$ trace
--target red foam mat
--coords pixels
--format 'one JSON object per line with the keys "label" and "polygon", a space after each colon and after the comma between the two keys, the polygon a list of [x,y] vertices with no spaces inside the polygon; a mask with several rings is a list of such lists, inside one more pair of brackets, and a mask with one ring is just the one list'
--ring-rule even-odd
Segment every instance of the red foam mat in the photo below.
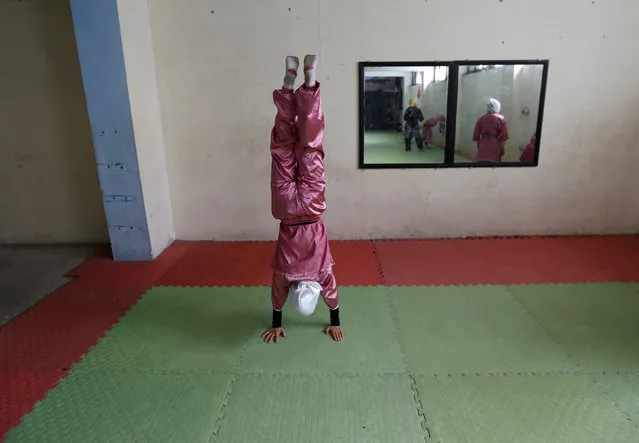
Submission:
{"label": "red foam mat", "polygon": [[60,289],[0,329],[0,438],[11,428],[17,425],[23,415],[31,411],[33,404],[43,398],[67,372],[98,340],[147,290],[147,286],[102,286],[88,285],[79,280],[75,280]]}
{"label": "red foam mat", "polygon": [[36,371],[4,372],[0,370],[0,440],[2,440],[4,435],[12,428],[18,425],[22,416],[30,412],[36,402],[44,399],[46,392],[55,386],[58,380],[62,378],[66,373],[55,371]]}
{"label": "red foam mat", "polygon": [[575,265],[592,271],[592,277],[589,281],[603,282],[612,281],[632,282],[639,281],[639,236],[610,236],[612,237],[560,238],[562,244],[569,248],[575,257]]}
{"label": "red foam mat", "polygon": [[147,286],[102,286],[88,285],[76,279],[58,290],[38,304],[0,329],[0,372],[39,371],[65,371],[85,353],[147,290]]}
{"label": "red foam mat", "polygon": [[81,277],[84,283],[100,285],[152,285],[192,247],[193,243],[189,242],[175,242],[153,261],[149,262],[119,262],[113,260],[110,251],[106,250],[99,253],[68,273],[67,275]]}
{"label": "red foam mat", "polygon": [[271,273],[269,265],[274,253],[275,247],[275,242],[196,242],[190,244],[186,252],[156,283],[157,285],[172,286],[258,286],[271,284]]}
{"label": "red foam mat", "polygon": [[[269,266],[275,250],[275,242],[231,242],[227,243],[207,242],[193,243],[181,259],[156,281],[155,285],[172,286],[254,286],[271,284],[272,274]],[[330,244],[331,252],[336,263],[335,272],[339,285],[381,285],[372,243],[368,241],[335,241]]]}
{"label": "red foam mat", "polygon": [[374,251],[374,247],[371,241],[335,241],[330,243],[331,253],[335,262],[335,266],[334,270],[338,285],[345,286],[356,286],[360,285],[365,286],[381,285],[382,281],[380,277],[378,266]]}
{"label": "red foam mat", "polygon": [[541,238],[454,240],[376,241],[386,285],[456,285],[479,284],[520,284],[576,282],[639,281],[639,240],[635,237],[569,237]]}

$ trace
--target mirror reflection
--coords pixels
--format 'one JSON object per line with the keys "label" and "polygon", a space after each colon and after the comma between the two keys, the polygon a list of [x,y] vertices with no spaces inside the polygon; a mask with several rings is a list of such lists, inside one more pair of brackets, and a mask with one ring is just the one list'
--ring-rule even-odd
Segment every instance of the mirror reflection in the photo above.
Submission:
{"label": "mirror reflection", "polygon": [[540,63],[527,65],[459,65],[458,100],[456,122],[456,140],[455,144],[456,162],[496,163],[505,162],[534,162],[536,146],[536,132],[538,124],[539,106],[544,68]]}
{"label": "mirror reflection", "polygon": [[363,110],[364,150],[364,164],[395,164],[418,163],[443,164],[446,135],[446,117],[448,86],[448,66],[374,66],[364,68],[364,105]]}

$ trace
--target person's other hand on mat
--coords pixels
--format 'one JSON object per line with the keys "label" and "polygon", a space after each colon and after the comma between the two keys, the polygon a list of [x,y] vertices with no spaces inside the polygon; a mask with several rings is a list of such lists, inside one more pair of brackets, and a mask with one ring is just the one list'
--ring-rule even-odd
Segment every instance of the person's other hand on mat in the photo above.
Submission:
{"label": "person's other hand on mat", "polygon": [[270,343],[273,341],[277,344],[279,336],[286,337],[286,333],[284,329],[280,327],[281,328],[272,328],[264,332],[262,335],[263,338],[266,343]]}
{"label": "person's other hand on mat", "polygon": [[326,334],[330,334],[335,341],[339,341],[343,338],[343,334],[341,326],[329,326],[325,331]]}

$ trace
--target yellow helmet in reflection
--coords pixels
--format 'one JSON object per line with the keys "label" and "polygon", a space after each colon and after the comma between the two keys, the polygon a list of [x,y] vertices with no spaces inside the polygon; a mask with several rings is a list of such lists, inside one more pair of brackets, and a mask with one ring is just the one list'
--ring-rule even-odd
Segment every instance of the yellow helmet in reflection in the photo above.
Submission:
{"label": "yellow helmet in reflection", "polygon": [[418,103],[417,99],[413,98],[410,101],[410,105],[414,107],[418,105]]}

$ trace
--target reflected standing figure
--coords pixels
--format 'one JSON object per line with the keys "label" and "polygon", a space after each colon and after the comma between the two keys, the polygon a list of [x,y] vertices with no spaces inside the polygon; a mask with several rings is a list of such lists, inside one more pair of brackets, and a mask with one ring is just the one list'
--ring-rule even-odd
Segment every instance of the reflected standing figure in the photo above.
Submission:
{"label": "reflected standing figure", "polygon": [[520,162],[534,162],[535,153],[534,153],[536,142],[536,132],[532,137],[529,142],[524,149],[520,157]]}
{"label": "reflected standing figure", "polygon": [[490,98],[486,106],[486,113],[477,120],[473,136],[473,141],[477,142],[477,151],[476,162],[501,162],[505,152],[505,143],[509,138],[505,117],[500,114],[501,108],[501,104],[497,99]]}
{"label": "reflected standing figure", "polygon": [[406,151],[411,151],[411,142],[413,137],[415,137],[418,149],[423,150],[423,141],[420,129],[420,124],[424,119],[422,111],[417,105],[417,100],[413,98],[410,101],[410,106],[405,112],[404,116],[405,126],[405,145]]}

